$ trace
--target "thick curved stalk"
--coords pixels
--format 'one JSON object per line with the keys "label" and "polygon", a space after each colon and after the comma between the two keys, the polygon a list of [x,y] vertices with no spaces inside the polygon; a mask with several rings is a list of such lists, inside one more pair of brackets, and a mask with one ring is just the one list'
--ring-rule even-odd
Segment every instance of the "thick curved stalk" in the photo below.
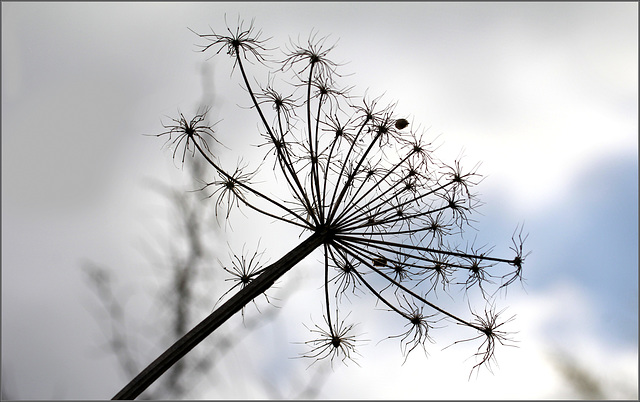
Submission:
{"label": "thick curved stalk", "polygon": [[116,400],[131,400],[136,398],[172,366],[228,319],[237,313],[252,300],[270,288],[273,283],[318,247],[326,242],[330,235],[325,232],[316,232],[276,262],[265,268],[263,273],[248,284],[181,338],[177,341],[112,398]]}

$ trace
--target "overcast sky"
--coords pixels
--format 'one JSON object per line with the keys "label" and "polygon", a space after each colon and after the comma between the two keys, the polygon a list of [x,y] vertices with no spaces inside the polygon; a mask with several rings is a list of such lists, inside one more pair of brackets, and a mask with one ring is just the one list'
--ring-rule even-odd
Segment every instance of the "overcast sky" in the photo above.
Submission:
{"label": "overcast sky", "polygon": [[[553,356],[568,355],[598,378],[607,396],[638,398],[638,7],[636,3],[383,3],[68,3],[2,2],[2,387],[11,397],[22,399],[109,399],[126,383],[112,360],[95,351],[102,331],[87,304],[96,303],[79,267],[86,259],[115,268],[122,283],[140,283],[149,272],[135,246],[155,210],[161,214],[155,194],[143,186],[144,178],[157,178],[169,184],[183,184],[186,172],[176,168],[160,140],[142,135],[159,132],[162,117],[193,113],[203,100],[212,100],[225,144],[242,152],[244,145],[258,143],[256,122],[239,119],[237,103],[245,102],[225,52],[210,60],[196,50],[197,37],[187,29],[220,31],[239,17],[252,20],[277,47],[314,29],[339,41],[332,57],[353,75],[346,78],[358,93],[384,94],[443,143],[439,159],[452,160],[463,150],[470,164],[482,160],[481,171],[486,177],[479,188],[484,204],[477,219],[481,241],[506,247],[516,225],[525,223],[531,254],[525,266],[526,289],[515,288],[500,302],[517,315],[519,347],[497,350],[499,368],[468,381],[470,349],[440,351],[447,343],[430,344],[429,357],[412,356],[404,366],[397,343],[376,341],[389,334],[373,315],[360,319],[375,340],[360,352],[359,366],[335,367],[318,396],[325,398],[561,398],[578,396],[556,368]],[[308,316],[320,317],[320,303],[305,303],[304,292],[296,292],[278,317],[284,335],[269,340],[269,356],[256,355],[265,374],[281,368],[304,377],[307,363],[291,358],[293,342],[305,341]],[[297,241],[295,233],[272,225],[265,233],[245,232],[251,222],[240,214],[233,231],[224,232],[230,242],[290,235],[292,242],[267,242],[269,258],[275,260]],[[263,397],[239,376],[238,385],[205,393],[212,397]],[[242,369],[248,354],[239,354],[227,363],[229,371]],[[247,337],[245,348],[264,347],[264,339]],[[265,78],[255,66],[257,80]]]}

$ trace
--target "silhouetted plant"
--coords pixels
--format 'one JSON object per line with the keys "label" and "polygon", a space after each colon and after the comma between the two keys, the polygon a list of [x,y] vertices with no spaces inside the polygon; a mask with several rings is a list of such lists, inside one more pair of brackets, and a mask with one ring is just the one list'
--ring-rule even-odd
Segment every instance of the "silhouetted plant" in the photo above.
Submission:
{"label": "silhouetted plant", "polygon": [[[501,321],[492,306],[492,296],[498,290],[522,278],[523,246],[522,228],[513,235],[515,257],[506,258],[491,256],[492,248],[458,245],[479,202],[473,188],[482,179],[476,167],[465,171],[458,160],[451,165],[439,161],[434,154],[434,147],[424,139],[425,133],[395,111],[396,104],[381,105],[381,97],[350,96],[351,89],[339,85],[338,65],[327,57],[334,46],[313,32],[306,42],[291,41],[280,59],[270,62],[266,41],[252,23],[247,26],[239,21],[235,29],[228,28],[226,33],[196,34],[203,40],[202,51],[218,54],[223,50],[233,59],[232,71],[237,72],[258,116],[266,158],[274,158],[274,171],[279,181],[287,184],[286,194],[275,194],[275,189],[261,190],[252,181],[257,171],[239,163],[233,172],[224,168],[217,155],[211,153],[207,141],[220,141],[212,126],[204,125],[206,109],[187,122],[182,114],[160,134],[173,149],[174,158],[197,154],[204,158],[219,178],[205,187],[214,186],[215,208],[224,208],[227,219],[232,208],[245,207],[284,223],[298,227],[309,236],[277,262],[251,272],[237,271],[231,272],[242,285],[239,291],[153,363],[115,397],[133,398],[171,365],[313,251],[320,248],[323,253],[324,287],[324,323],[309,329],[316,338],[306,343],[312,348],[305,356],[315,359],[329,357],[331,361],[352,359],[359,341],[354,333],[354,325],[338,318],[342,297],[350,293],[370,293],[380,303],[406,320],[408,325],[390,338],[399,338],[404,356],[431,340],[435,322],[451,321],[475,331],[477,335],[459,342],[483,338],[477,353],[479,360],[473,369],[492,362],[496,344],[509,341],[501,327],[512,318]],[[479,289],[487,304],[482,315],[471,312],[473,319],[466,319],[436,304],[436,288],[447,291],[452,284],[462,285],[464,296],[471,289]],[[254,90],[244,64],[253,61],[270,69],[269,84]],[[292,82],[287,96],[276,90],[276,86]]]}

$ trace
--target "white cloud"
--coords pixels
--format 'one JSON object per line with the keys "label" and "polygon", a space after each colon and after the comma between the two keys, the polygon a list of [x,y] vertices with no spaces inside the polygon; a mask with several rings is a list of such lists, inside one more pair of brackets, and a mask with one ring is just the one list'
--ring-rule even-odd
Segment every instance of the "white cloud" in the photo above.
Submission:
{"label": "white cloud", "polygon": [[[573,398],[581,396],[561,374],[553,360],[565,355],[575,359],[577,364],[599,382],[605,397],[634,398],[634,381],[637,377],[637,349],[622,349],[603,340],[595,329],[600,324],[593,322],[593,308],[589,296],[582,290],[569,284],[558,284],[547,291],[525,294],[521,292],[509,295],[509,312],[517,314],[517,318],[508,328],[519,333],[513,335],[518,347],[498,347],[496,353],[497,364],[493,366],[493,375],[484,369],[469,378],[469,372],[474,363],[473,354],[480,342],[471,342],[442,349],[456,340],[472,335],[463,328],[434,331],[435,344],[427,344],[428,358],[419,349],[415,350],[404,365],[397,339],[377,342],[387,336],[402,332],[402,328],[391,326],[362,299],[350,321],[360,322],[360,330],[369,332],[361,337],[371,341],[359,349],[362,356],[355,359],[360,366],[349,362],[348,368],[337,362],[320,395],[321,398],[408,399],[520,399]],[[287,324],[290,341],[308,340],[310,335],[300,323],[314,311],[314,318],[321,320],[318,305],[302,290],[289,300],[280,319]]]}

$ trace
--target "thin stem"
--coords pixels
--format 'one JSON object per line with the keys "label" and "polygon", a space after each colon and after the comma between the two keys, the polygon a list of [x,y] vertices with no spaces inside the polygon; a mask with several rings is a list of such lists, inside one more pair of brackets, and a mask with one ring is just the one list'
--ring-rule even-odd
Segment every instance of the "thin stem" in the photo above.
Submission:
{"label": "thin stem", "polygon": [[328,260],[329,252],[328,254],[329,247],[325,242],[324,247],[324,265],[325,271],[324,273],[325,277],[324,281],[325,295],[325,300],[327,312],[327,323],[332,333],[333,332],[333,328],[331,324],[329,293],[329,276],[328,271],[329,267]]}
{"label": "thin stem", "polygon": [[317,149],[314,153],[314,144],[315,142],[317,147],[317,141],[314,142],[312,136],[311,102],[311,86],[314,67],[315,63],[311,63],[310,65],[307,89],[307,125],[308,135],[309,155],[311,166],[310,170],[311,182],[310,184],[312,197],[319,211],[321,208],[319,194],[314,191],[314,182],[316,181],[317,175],[316,165],[318,156],[317,153]]}
{"label": "thin stem", "polygon": [[469,258],[477,258],[482,260],[506,263],[512,263],[513,260],[499,258],[480,255],[473,255],[466,253],[457,252],[440,249],[436,249],[425,247],[416,246],[409,244],[396,243],[383,240],[368,239],[364,239],[347,235],[337,235],[336,239],[341,241],[358,243],[360,244],[371,245],[376,244],[398,249],[408,249],[439,254],[443,254],[456,257]]}
{"label": "thin stem", "polygon": [[[250,85],[242,62],[238,51],[236,51],[236,59],[240,68],[243,79],[248,91],[268,134],[269,134],[273,142],[275,143],[276,139],[262,111]],[[308,199],[304,188],[299,181],[296,174],[293,170],[293,168],[290,164],[286,163],[283,165],[288,169],[282,171],[286,177],[287,171],[291,175],[296,184],[297,188],[302,195],[305,201],[305,209],[309,211],[313,211],[313,207]],[[316,216],[314,214],[310,214],[316,225],[319,223]],[[282,150],[276,147],[279,157],[282,158]]]}
{"label": "thin stem", "polygon": [[[375,184],[362,195],[357,201],[353,201],[360,191],[364,186],[364,182],[358,189],[349,202],[345,202],[346,207],[336,219],[342,225],[346,224],[351,219],[362,214],[362,210],[358,208],[358,204],[385,181],[389,176],[409,158],[413,154],[409,154],[395,166],[386,173],[384,177],[380,178],[379,180],[375,180]],[[387,193],[391,191],[399,185],[402,184],[402,180],[398,180],[398,181],[380,194],[376,194],[376,199],[380,200],[378,205],[374,206],[367,205],[368,211],[372,211],[383,205],[388,204],[388,201],[402,192],[402,189],[388,198],[383,198]],[[353,208],[359,209],[350,215],[346,216]]]}
{"label": "thin stem", "polygon": [[[380,300],[390,308],[394,311],[406,318],[409,318],[405,313],[399,310],[399,309],[389,302],[377,291],[366,281],[360,272],[354,267],[352,269],[353,271],[360,281],[362,283],[373,293],[376,298]],[[341,257],[346,260],[347,256],[345,250],[340,249],[336,248],[336,252],[340,252]]]}
{"label": "thin stem", "polygon": [[[319,148],[319,144],[318,135],[320,116],[323,99],[324,94],[320,94],[318,102],[318,112],[316,117],[315,140],[315,164],[314,168],[312,172],[312,181],[315,186],[315,188],[311,191],[315,190],[318,203],[318,211],[320,220],[323,224],[325,222],[324,217],[324,199],[320,191],[320,183],[319,172],[318,168],[320,155]],[[329,166],[327,161],[327,170]]]}
{"label": "thin stem", "polygon": [[[411,152],[407,155],[394,166],[386,172],[386,174],[378,180],[374,180],[375,184],[362,195],[358,199],[357,201],[354,201],[360,191],[364,186],[364,182],[353,195],[350,201],[345,203],[347,206],[336,219],[338,221],[347,221],[350,217],[343,218],[351,209],[355,207],[375,189],[381,185],[394,171],[405,163],[414,153]],[[376,196],[377,199],[381,200],[383,196],[403,181],[399,180],[392,186],[381,194]],[[381,204],[387,203],[387,200],[382,200]],[[374,210],[378,207],[374,207],[369,210]]]}
{"label": "thin stem", "polygon": [[[453,184],[455,182],[448,182],[424,193],[417,195],[402,202],[386,208],[377,212],[379,215],[383,215],[399,207],[402,207],[408,205],[415,204],[422,199],[439,191]],[[346,230],[347,226],[350,230],[368,226],[372,224],[364,224],[357,226],[348,226],[354,224],[368,221],[366,214],[357,214],[355,213],[350,216],[351,220],[347,222],[346,218],[341,222],[341,226]],[[449,208],[449,205],[441,208],[432,209],[407,216],[401,219],[403,220],[412,219],[431,214]],[[368,211],[374,211],[378,208],[381,207],[387,203],[387,201],[378,204],[374,207],[368,207]]]}
{"label": "thin stem", "polygon": [[[363,164],[374,145],[382,134],[383,133],[378,132],[366,150],[363,154],[351,175],[348,176],[346,182],[343,187],[337,200],[332,204],[332,208],[329,215],[328,220],[332,221],[342,200],[351,184],[355,175],[359,170],[362,164]],[[339,185],[338,181],[335,185]]]}
{"label": "thin stem", "polygon": [[[375,267],[356,253],[352,252],[349,248],[350,244],[340,242],[344,251],[381,276],[400,289],[406,292],[428,306],[441,313],[453,319],[466,326],[482,331],[482,328],[454,315],[430,302],[387,275]],[[331,243],[336,246],[335,242]]]}
{"label": "thin stem", "polygon": [[[329,222],[333,221],[333,217],[336,212],[337,208],[336,197],[338,194],[339,185],[341,180],[348,161],[350,160],[351,153],[353,152],[355,148],[360,135],[368,122],[369,122],[368,116],[363,122],[357,132],[350,146],[341,168],[341,170],[336,181],[335,186],[330,205],[330,209],[327,220]],[[350,184],[350,182],[355,175],[355,173],[353,173],[347,177],[347,183]],[[342,198],[343,193],[340,193],[340,198]],[[341,191],[344,192],[345,188]]]}
{"label": "thin stem", "polygon": [[[371,244],[366,246],[376,249],[374,250],[384,251],[402,257],[409,258],[416,261],[420,261],[428,263],[443,263],[433,258],[429,258],[421,254],[417,256],[412,254],[380,245],[375,245]],[[368,255],[372,259],[380,255],[368,249],[355,243],[349,243],[352,250],[357,250],[363,255]],[[444,264],[448,267],[455,268],[470,269],[469,267],[461,264],[447,263]],[[414,264],[410,264],[406,262],[402,262],[402,266],[413,267],[423,269],[428,268],[421,265]],[[387,263],[400,263],[400,261],[394,260],[387,257]],[[475,256],[470,256],[466,258],[471,258]],[[434,251],[432,254],[436,254]]]}
{"label": "thin stem", "polygon": [[[349,222],[346,224],[340,224],[343,231],[353,235],[362,234],[370,235],[374,234],[383,236],[409,233],[411,234],[426,230],[431,230],[428,227],[394,232],[390,231],[372,232],[361,233],[354,230],[370,227],[388,225],[397,222],[410,222],[414,219],[441,212],[451,207],[448,204],[440,207],[431,209],[426,211],[402,216],[403,217],[390,218],[374,221],[376,222],[368,222],[369,217],[365,216],[356,220],[353,222]],[[406,204],[404,203],[385,210],[377,211],[377,215],[383,215],[393,210]],[[354,226],[347,226],[347,224],[351,225],[359,222],[361,224]]]}
{"label": "thin stem", "polygon": [[290,209],[278,202],[247,185],[237,180],[230,175],[216,164],[203,150],[198,144],[194,142],[195,146],[208,163],[229,180],[233,182],[233,183],[272,203],[297,218],[302,222],[308,223],[305,225],[296,223],[266,212],[253,206],[242,197],[238,197],[244,204],[257,211],[266,215],[291,223],[297,224],[297,225],[309,228],[311,225],[308,221]]}

